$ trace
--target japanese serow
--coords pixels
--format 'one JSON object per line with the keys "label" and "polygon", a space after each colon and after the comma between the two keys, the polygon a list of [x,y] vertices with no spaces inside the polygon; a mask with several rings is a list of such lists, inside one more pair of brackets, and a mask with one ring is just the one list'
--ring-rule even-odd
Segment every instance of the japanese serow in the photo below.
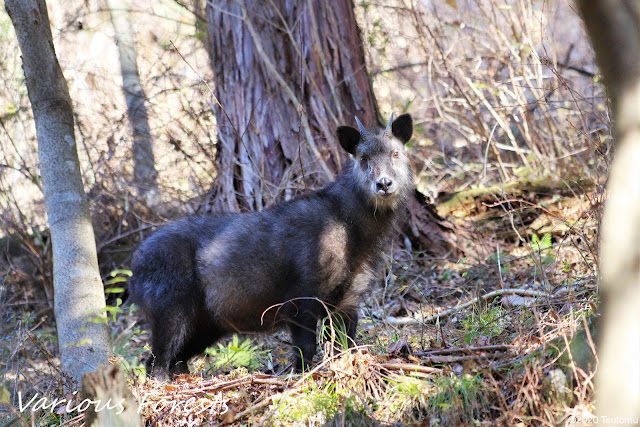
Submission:
{"label": "japanese serow", "polygon": [[397,221],[413,191],[412,173],[403,147],[413,133],[412,117],[404,113],[394,121],[392,116],[385,130],[366,130],[356,117],[359,130],[348,126],[337,127],[337,136],[341,145],[353,158],[332,182],[322,189],[273,206],[260,212],[187,217],[164,226],[144,241],[134,254],[129,292],[132,300],[140,307],[150,329],[153,358],[147,362],[148,372],[160,376],[188,371],[185,363],[225,334],[264,331],[284,325],[289,328],[298,370],[309,367],[316,350],[316,328],[318,319],[326,316],[326,307],[342,315],[350,342],[355,338],[360,299],[375,279],[382,262],[382,251],[391,238]]}

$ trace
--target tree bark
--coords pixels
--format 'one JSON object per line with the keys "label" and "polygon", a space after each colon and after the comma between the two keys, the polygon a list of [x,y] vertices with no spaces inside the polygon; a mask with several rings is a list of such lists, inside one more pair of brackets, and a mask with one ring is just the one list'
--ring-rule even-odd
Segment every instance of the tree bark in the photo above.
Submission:
{"label": "tree bark", "polygon": [[599,364],[596,380],[597,411],[600,416],[615,417],[640,417],[640,166],[640,77],[640,5],[637,1],[619,0],[579,0],[579,4],[604,80],[605,85],[612,101],[616,140],[615,156],[609,178],[607,190],[608,194],[600,234],[600,292],[603,303],[603,326],[599,348]]}
{"label": "tree bark", "polygon": [[[348,157],[339,146],[334,133],[337,126],[345,124],[355,125],[354,116],[358,116],[365,125],[371,127],[383,125],[365,63],[364,51],[351,0],[324,1],[320,0],[224,0],[207,3],[212,66],[214,71],[216,104],[215,110],[218,126],[218,176],[215,191],[214,210],[229,211],[259,210],[280,199],[288,199],[307,187],[316,188],[332,180]],[[451,224],[446,223],[424,204],[424,196],[411,202],[411,219],[413,223],[406,231],[416,246],[438,256],[455,256],[462,253]]]}
{"label": "tree bark", "polygon": [[351,0],[328,2],[317,0],[225,0],[208,3],[209,33],[216,94],[219,104],[217,110],[219,175],[217,185],[218,208],[231,211],[261,209],[284,196],[288,198],[304,186],[317,187],[331,180],[346,159],[334,136],[335,127],[342,124],[355,124],[353,116],[357,114],[366,125],[375,125],[378,121],[378,110],[366,68],[360,35],[355,19]]}
{"label": "tree bark", "polygon": [[55,312],[62,369],[78,381],[83,374],[107,362],[111,347],[106,323],[95,323],[90,320],[105,316],[99,312],[105,307],[104,291],[98,268],[95,240],[87,203],[84,192],[74,134],[74,126],[71,101],[66,83],[55,54],[45,0],[6,0],[5,6],[14,26],[22,54],[23,66],[28,92],[35,120],[38,147],[46,210],[52,239]]}
{"label": "tree bark", "polygon": [[115,426],[122,427],[137,427],[142,425],[140,416],[138,412],[138,404],[128,387],[126,378],[116,365],[101,366],[94,372],[85,374],[82,379],[82,398],[91,400],[98,403],[89,406],[85,412],[85,427]]}
{"label": "tree bark", "polygon": [[137,62],[137,54],[130,13],[130,6],[128,0],[106,0],[109,9],[118,48],[123,84],[123,90],[127,106],[127,112],[132,133],[133,141],[134,180],[138,193],[150,207],[156,205],[158,192],[157,185],[157,174],[152,146],[153,146],[145,103],[146,98],[140,80]]}

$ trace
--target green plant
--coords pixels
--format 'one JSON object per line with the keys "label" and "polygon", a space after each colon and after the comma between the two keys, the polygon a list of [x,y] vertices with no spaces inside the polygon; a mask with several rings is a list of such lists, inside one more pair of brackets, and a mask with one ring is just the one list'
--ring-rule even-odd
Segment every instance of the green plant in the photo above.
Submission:
{"label": "green plant", "polygon": [[[532,236],[532,247],[536,252],[540,259],[541,266],[546,266],[551,264],[556,260],[553,254],[550,250],[552,247],[551,233],[545,233],[541,239],[534,233]],[[541,255],[545,252],[544,256]]]}
{"label": "green plant", "polygon": [[396,420],[406,420],[412,418],[416,421],[422,421],[427,414],[429,395],[429,391],[432,387],[428,381],[408,376],[399,377],[389,380],[390,386],[385,400],[389,402],[389,406],[390,418]]}
{"label": "green plant", "polygon": [[[113,349],[114,355],[121,357],[120,365],[126,373],[130,373],[139,378],[146,376],[146,368],[140,361],[145,353],[151,353],[148,346],[141,347],[134,345],[135,338],[139,336],[146,335],[146,331],[136,327],[136,323],[132,323],[121,332],[117,332],[113,327],[112,337]],[[127,319],[131,318],[133,314],[136,310],[136,306],[132,304],[124,310],[119,308],[120,312],[125,312]]]}
{"label": "green plant", "polygon": [[122,283],[127,283],[128,278],[132,276],[132,271],[127,269],[115,269],[109,273],[110,279],[105,280],[105,293],[121,293],[125,290],[121,287],[115,287],[111,285]]}
{"label": "green plant", "polygon": [[506,312],[501,305],[497,305],[478,312],[474,310],[467,318],[462,321],[463,327],[466,333],[464,340],[466,344],[470,344],[481,335],[491,338],[498,336],[503,332],[506,326]]}
{"label": "green plant", "polygon": [[358,398],[347,390],[339,391],[335,382],[331,381],[324,381],[321,385],[310,379],[297,394],[283,394],[281,398],[273,402],[277,407],[276,418],[281,423],[287,422],[296,425],[306,425],[310,426],[331,425],[335,424],[339,421],[347,425],[367,425],[368,418],[364,406]]}
{"label": "green plant", "polygon": [[[116,321],[116,316],[119,314],[124,312],[124,311],[121,307],[122,303],[122,299],[117,297],[115,305],[109,305],[105,306],[103,310],[107,315],[107,321],[109,321],[108,318],[109,314],[111,317],[111,321],[114,322]],[[97,321],[99,322],[101,319],[98,318]]]}
{"label": "green plant", "polygon": [[205,350],[205,354],[213,356],[214,360],[212,364],[215,369],[233,369],[239,367],[244,367],[250,370],[255,370],[262,366],[264,360],[268,359],[270,352],[266,350],[260,350],[260,347],[254,344],[253,340],[247,338],[241,343],[238,335],[234,335],[231,340],[225,345],[221,343],[217,343],[217,347],[211,347]]}
{"label": "green plant", "polygon": [[430,393],[428,401],[428,409],[430,416],[440,415],[441,425],[448,425],[455,420],[448,419],[450,415],[457,418],[466,417],[466,419],[458,420],[467,425],[481,417],[487,402],[488,391],[485,386],[480,375],[472,375],[466,374],[461,376],[445,376],[439,377],[435,380],[434,391]]}
{"label": "green plant", "polygon": [[320,330],[322,338],[330,342],[335,346],[338,346],[344,349],[349,347],[349,338],[346,331],[347,326],[343,316],[339,313],[334,312],[322,320]]}
{"label": "green plant", "polygon": [[551,234],[549,233],[544,234],[542,238],[538,237],[539,236],[535,233],[531,236],[532,246],[533,250],[542,251],[551,247],[552,245]]}

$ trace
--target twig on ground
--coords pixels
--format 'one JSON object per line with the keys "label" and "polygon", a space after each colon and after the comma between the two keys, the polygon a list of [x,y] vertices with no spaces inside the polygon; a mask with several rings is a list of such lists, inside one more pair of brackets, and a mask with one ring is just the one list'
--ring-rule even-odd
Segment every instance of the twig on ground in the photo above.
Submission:
{"label": "twig on ground", "polygon": [[543,292],[526,289],[501,289],[499,290],[493,291],[479,297],[453,307],[423,318],[424,319],[418,319],[411,317],[397,317],[389,316],[384,320],[388,323],[395,326],[415,325],[432,322],[439,318],[447,317],[453,313],[470,306],[474,304],[479,300],[484,300],[503,295],[515,295],[537,297],[546,297],[549,295]]}
{"label": "twig on ground", "polygon": [[406,373],[416,372],[427,373],[442,373],[443,369],[414,364],[402,363],[381,363],[380,366],[388,370],[400,370]]}

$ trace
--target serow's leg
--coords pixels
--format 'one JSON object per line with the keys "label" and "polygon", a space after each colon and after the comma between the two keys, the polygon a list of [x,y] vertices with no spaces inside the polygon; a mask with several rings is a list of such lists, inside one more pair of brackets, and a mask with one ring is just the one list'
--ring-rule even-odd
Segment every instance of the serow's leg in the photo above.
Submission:
{"label": "serow's leg", "polygon": [[192,357],[202,354],[205,350],[209,346],[219,339],[223,335],[215,327],[211,326],[195,331],[194,331],[188,336],[181,349],[178,353],[173,363],[170,367],[170,374],[178,374],[189,373],[187,363]]}
{"label": "serow's leg", "polygon": [[300,372],[308,370],[312,364],[312,360],[316,352],[316,331],[317,321],[316,317],[308,313],[306,313],[295,317],[289,321],[289,325],[292,342],[294,346],[295,358],[296,361],[295,366],[296,371]]}
{"label": "serow's leg", "polygon": [[174,311],[173,315],[167,316],[163,319],[160,315],[153,316],[151,325],[152,357],[147,360],[146,365],[148,374],[160,380],[171,379],[173,374],[189,372],[186,364],[187,360],[184,360],[178,357],[182,352],[189,337],[186,325],[190,319],[180,316],[176,316]]}

